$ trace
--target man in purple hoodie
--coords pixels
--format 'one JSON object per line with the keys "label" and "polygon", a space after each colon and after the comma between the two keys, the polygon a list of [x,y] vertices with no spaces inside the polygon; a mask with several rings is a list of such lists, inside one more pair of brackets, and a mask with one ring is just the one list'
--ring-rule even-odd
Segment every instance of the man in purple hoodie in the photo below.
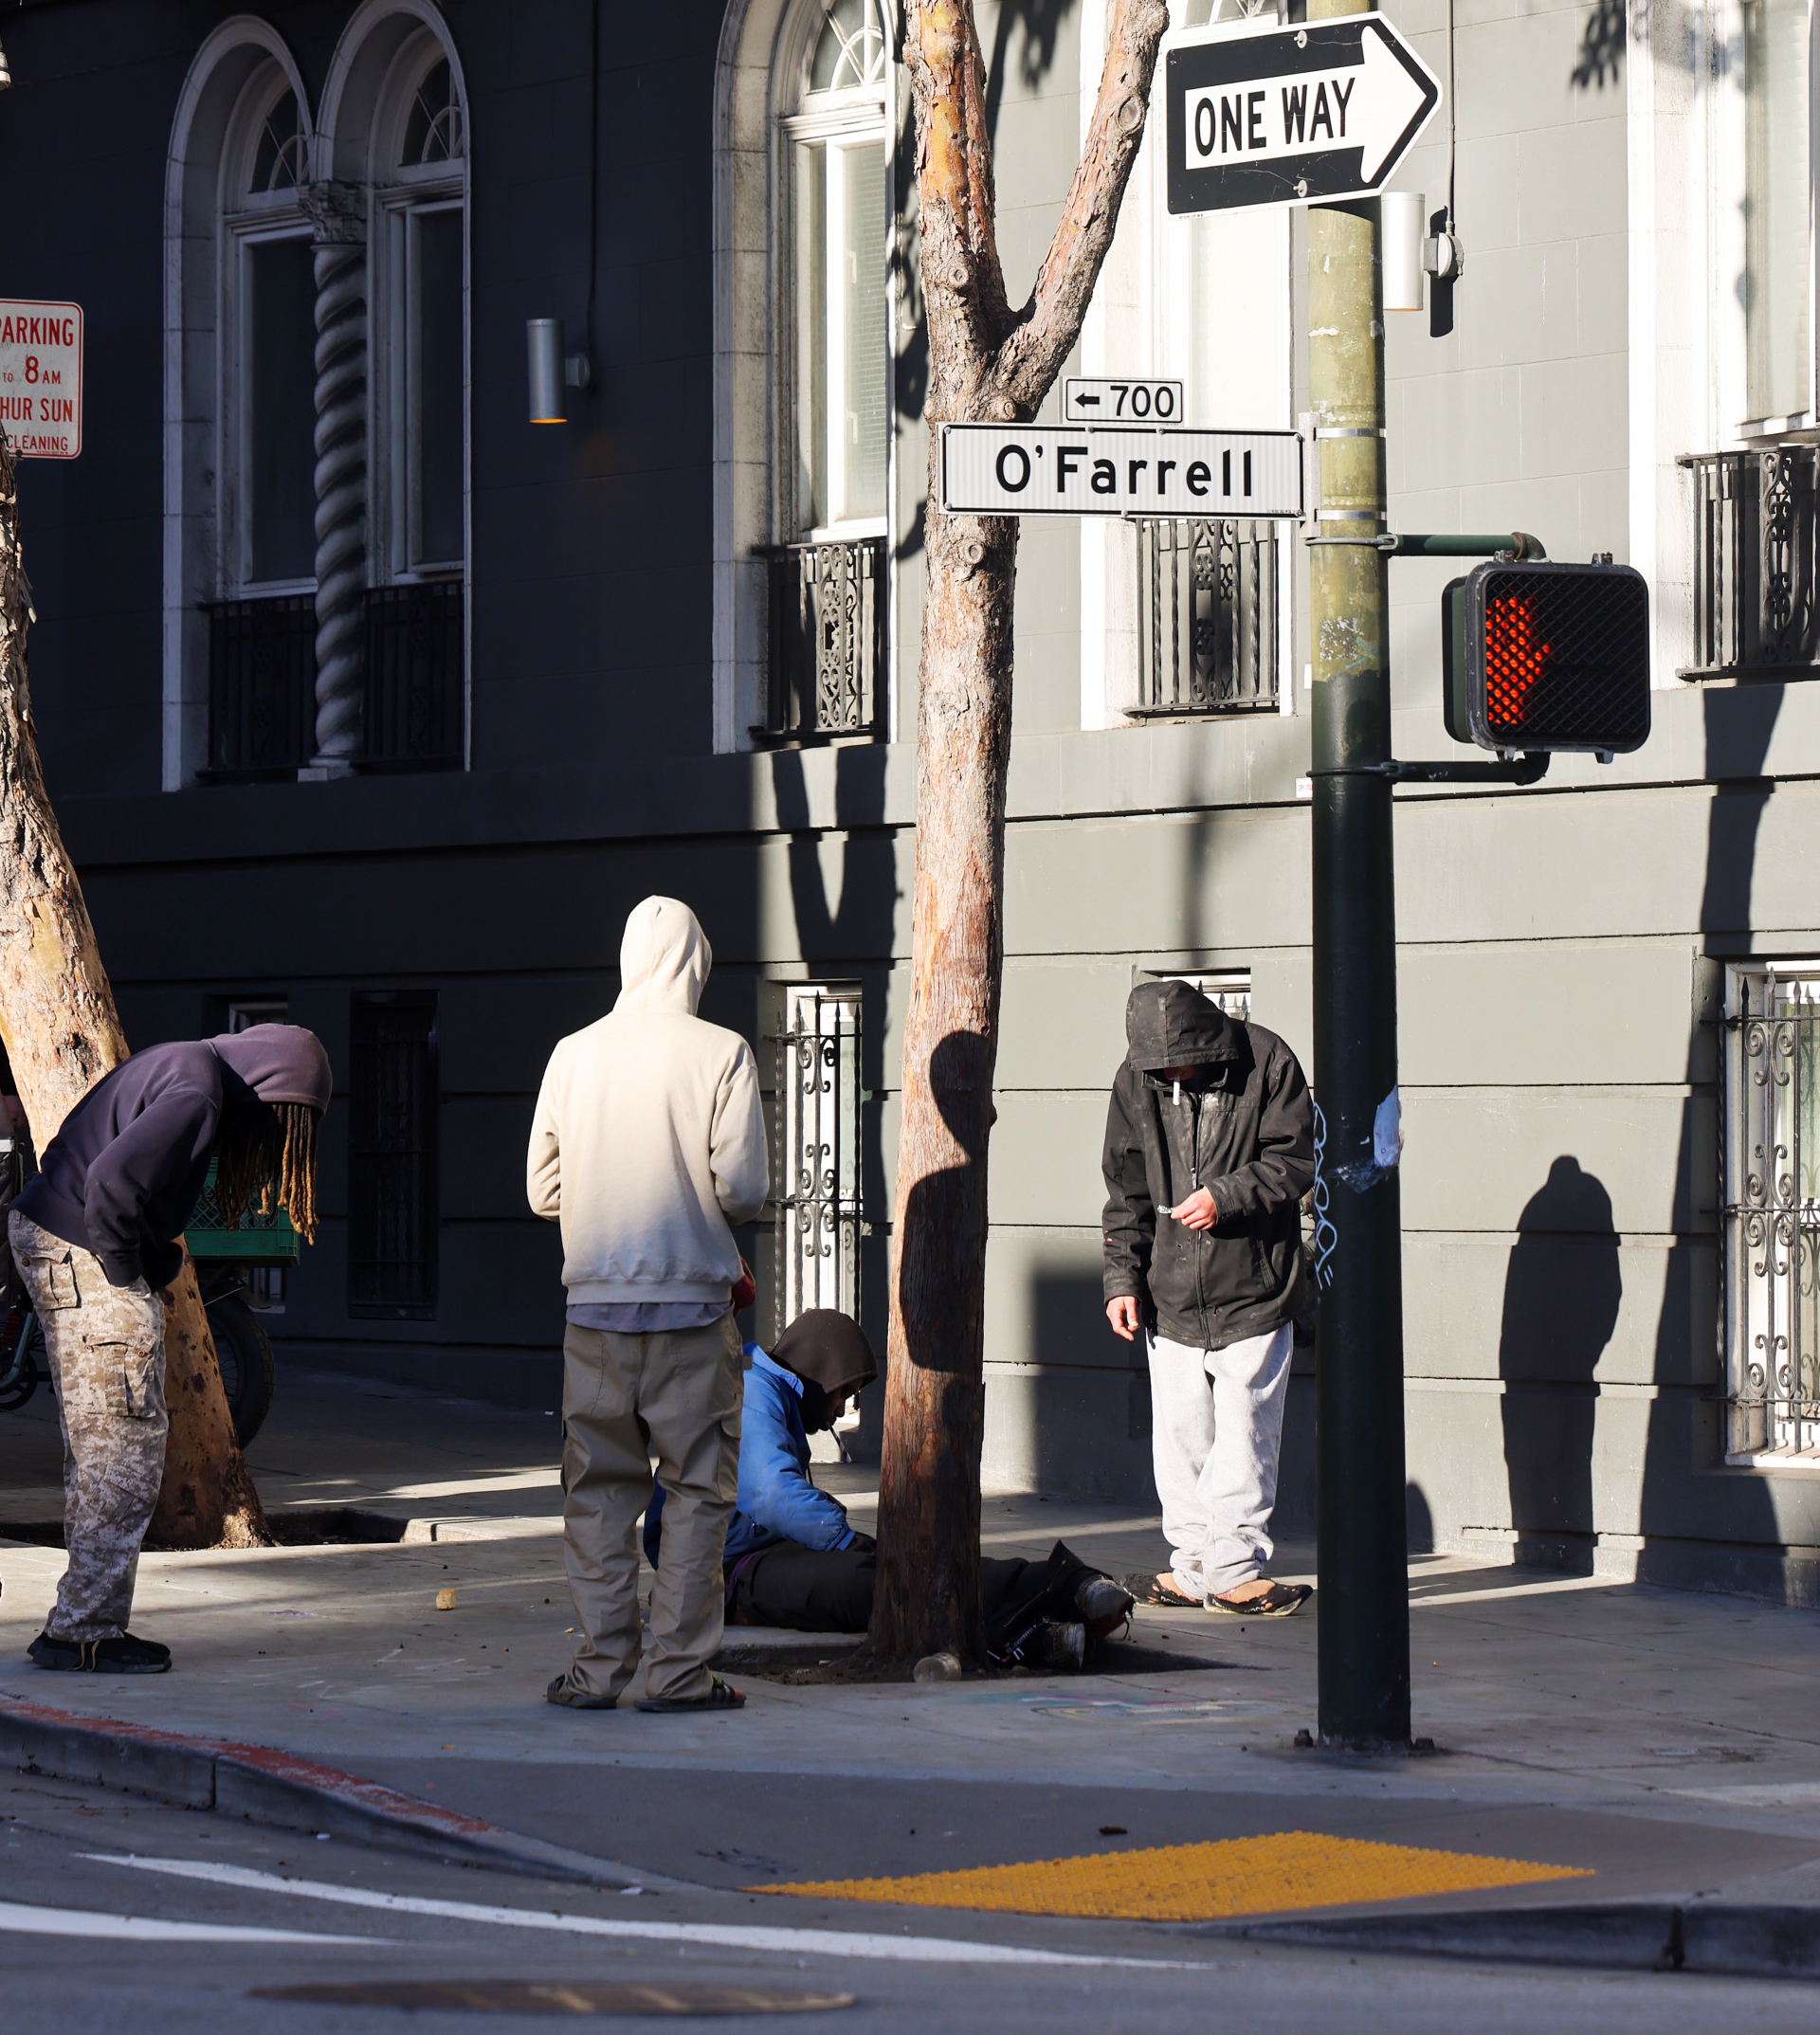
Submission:
{"label": "man in purple hoodie", "polygon": [[159,1493],[169,1422],[164,1393],[164,1292],[182,1266],[181,1240],[213,1160],[218,1160],[215,1205],[229,1224],[255,1207],[269,1208],[272,1188],[301,1236],[313,1242],[316,1130],[333,1091],[328,1057],[315,1035],[300,1027],[265,1025],[209,1040],[154,1046],[125,1062],[76,1104],[43,1155],[41,1171],[11,1206],[8,1231],[14,1262],[44,1330],[64,1443],[66,1570],[45,1630],[27,1651],[41,1668],[150,1674],[170,1668],[170,1649],[127,1633],[139,1550]]}

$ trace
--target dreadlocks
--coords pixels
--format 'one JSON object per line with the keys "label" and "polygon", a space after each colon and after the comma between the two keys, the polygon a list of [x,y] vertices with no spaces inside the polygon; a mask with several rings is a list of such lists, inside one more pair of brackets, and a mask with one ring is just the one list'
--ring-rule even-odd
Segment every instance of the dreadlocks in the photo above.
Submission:
{"label": "dreadlocks", "polygon": [[217,1174],[213,1197],[218,1213],[228,1228],[237,1228],[245,1214],[271,1214],[274,1197],[306,1244],[315,1241],[316,1217],[314,1200],[318,1113],[304,1103],[257,1101],[229,1109],[224,1114],[217,1148]]}

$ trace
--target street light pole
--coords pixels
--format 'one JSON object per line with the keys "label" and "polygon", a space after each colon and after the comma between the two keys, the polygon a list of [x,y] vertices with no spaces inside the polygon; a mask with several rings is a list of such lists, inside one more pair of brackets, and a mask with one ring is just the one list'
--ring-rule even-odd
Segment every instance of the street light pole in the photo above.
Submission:
{"label": "street light pole", "polygon": [[[1378,205],[1364,201],[1308,209],[1310,399],[1317,437],[1321,512],[1310,548],[1312,661],[1312,872],[1315,1083],[1322,1117],[1323,1245],[1318,1373],[1319,1737],[1323,1744],[1361,1749],[1407,1745],[1410,1733],[1397,1106],[1395,956],[1392,778],[1372,769],[1392,759],[1387,553],[1371,542],[1386,529],[1383,336]],[[1308,0],[1307,20],[1358,11],[1359,0]]]}

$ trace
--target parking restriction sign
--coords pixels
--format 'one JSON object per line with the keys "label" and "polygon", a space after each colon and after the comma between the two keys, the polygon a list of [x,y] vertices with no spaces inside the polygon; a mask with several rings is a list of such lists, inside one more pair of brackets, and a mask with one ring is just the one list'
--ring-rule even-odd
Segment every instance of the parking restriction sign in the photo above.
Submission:
{"label": "parking restriction sign", "polygon": [[16,458],[75,459],[82,449],[82,313],[72,303],[0,300],[0,425]]}

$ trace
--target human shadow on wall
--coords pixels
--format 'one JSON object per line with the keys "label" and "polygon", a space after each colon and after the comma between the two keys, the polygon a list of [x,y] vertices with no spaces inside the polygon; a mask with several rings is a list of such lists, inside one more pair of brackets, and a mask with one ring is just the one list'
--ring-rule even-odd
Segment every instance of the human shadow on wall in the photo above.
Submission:
{"label": "human shadow on wall", "polygon": [[1583,1170],[1574,1155],[1556,1156],[1545,1181],[1521,1210],[1506,1272],[1499,1353],[1502,1437],[1517,1558],[1591,1573],[1595,1538],[1593,1460],[1598,1363],[1617,1326],[1623,1289],[1611,1199],[1600,1178]]}

